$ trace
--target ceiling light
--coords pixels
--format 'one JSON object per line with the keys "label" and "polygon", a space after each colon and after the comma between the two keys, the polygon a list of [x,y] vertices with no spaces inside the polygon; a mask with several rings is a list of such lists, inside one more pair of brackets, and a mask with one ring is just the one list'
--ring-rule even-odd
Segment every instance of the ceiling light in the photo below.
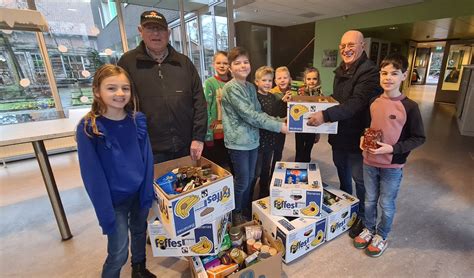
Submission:
{"label": "ceiling light", "polygon": [[392,26],[387,29],[394,30],[398,29],[399,28],[395,26]]}

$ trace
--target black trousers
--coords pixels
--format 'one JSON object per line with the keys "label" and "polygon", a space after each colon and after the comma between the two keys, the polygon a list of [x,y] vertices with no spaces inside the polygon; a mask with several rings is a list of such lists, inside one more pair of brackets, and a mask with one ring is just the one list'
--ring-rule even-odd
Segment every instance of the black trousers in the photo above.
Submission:
{"label": "black trousers", "polygon": [[311,153],[315,140],[317,134],[311,133],[295,133],[295,141],[296,149],[295,162],[310,162],[311,160]]}

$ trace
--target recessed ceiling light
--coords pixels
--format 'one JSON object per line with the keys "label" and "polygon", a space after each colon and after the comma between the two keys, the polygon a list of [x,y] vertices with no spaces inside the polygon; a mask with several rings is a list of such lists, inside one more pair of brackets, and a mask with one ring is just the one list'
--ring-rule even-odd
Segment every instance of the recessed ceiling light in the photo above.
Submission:
{"label": "recessed ceiling light", "polygon": [[73,8],[69,8],[66,10],[75,12],[78,10]]}
{"label": "recessed ceiling light", "polygon": [[394,30],[398,29],[399,28],[395,26],[392,26],[387,29]]}

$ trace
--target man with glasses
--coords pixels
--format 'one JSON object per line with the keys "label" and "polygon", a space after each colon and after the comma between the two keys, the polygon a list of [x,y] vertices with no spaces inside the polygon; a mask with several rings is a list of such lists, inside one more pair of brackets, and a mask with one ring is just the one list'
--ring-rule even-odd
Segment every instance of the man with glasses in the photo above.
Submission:
{"label": "man with glasses", "polygon": [[189,58],[175,50],[169,43],[170,32],[166,19],[162,14],[155,11],[146,11],[141,14],[140,23],[138,30],[142,38],[141,43],[134,49],[126,53],[120,58],[118,65],[124,68],[129,74],[134,84],[134,88],[139,100],[139,109],[147,116],[148,130],[152,147],[155,163],[161,162],[189,155],[194,161],[200,158],[203,148],[203,144],[207,126],[207,107],[203,92],[201,80],[195,67]]}
{"label": "man with glasses", "polygon": [[308,125],[318,126],[326,122],[338,122],[338,133],[329,135],[329,142],[332,147],[333,161],[337,169],[341,190],[352,195],[352,178],[356,185],[356,194],[360,201],[359,206],[359,216],[349,234],[353,239],[362,231],[364,218],[364,203],[365,191],[363,177],[363,159],[359,145],[364,128],[368,126],[369,102],[372,98],[382,93],[382,89],[379,84],[379,72],[373,62],[369,60],[364,50],[364,38],[362,32],[351,30],[343,34],[339,47],[339,52],[343,61],[335,71],[333,91],[333,96],[340,104],[319,112],[313,113],[308,121]]}

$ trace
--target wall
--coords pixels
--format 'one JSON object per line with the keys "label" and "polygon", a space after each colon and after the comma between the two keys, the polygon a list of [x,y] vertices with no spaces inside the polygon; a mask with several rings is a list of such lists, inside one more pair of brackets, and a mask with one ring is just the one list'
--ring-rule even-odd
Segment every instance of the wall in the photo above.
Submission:
{"label": "wall", "polygon": [[[313,37],[315,24],[311,23],[286,27],[282,27],[257,24],[249,22],[235,22],[236,41],[236,45],[246,48],[250,52],[252,69],[250,81],[254,79],[254,73],[257,68],[266,64],[266,57],[262,50],[263,38],[261,32],[255,32],[256,27],[252,29],[252,25],[255,26],[271,27],[271,55],[272,67],[276,68],[280,66],[287,66],[306,45],[310,42]],[[293,79],[296,79],[304,69],[306,67],[313,62],[314,45],[312,42],[289,67]]]}
{"label": "wall", "polygon": [[[288,67],[294,80],[298,78],[301,74],[301,79],[303,70],[313,63],[314,47],[314,42],[308,45],[308,44],[314,37],[314,23],[307,23],[309,24],[304,24],[287,27],[278,27],[272,28],[272,64],[274,68],[281,66],[288,66]],[[302,51],[300,55],[290,66],[287,65],[297,56],[300,51]],[[303,52],[302,50],[307,44],[308,46]]]}
{"label": "wall", "polygon": [[[334,68],[324,68],[320,67],[324,49],[337,49],[341,37],[345,31],[352,29],[360,29],[381,26],[387,26],[397,24],[410,23],[420,21],[454,17],[468,15],[472,15],[474,9],[472,0],[427,0],[422,3],[394,8],[352,15],[345,17],[338,17],[315,22],[315,34],[314,65],[320,69],[322,82],[326,91],[332,92],[333,74]],[[338,57],[338,64],[342,60]]]}

